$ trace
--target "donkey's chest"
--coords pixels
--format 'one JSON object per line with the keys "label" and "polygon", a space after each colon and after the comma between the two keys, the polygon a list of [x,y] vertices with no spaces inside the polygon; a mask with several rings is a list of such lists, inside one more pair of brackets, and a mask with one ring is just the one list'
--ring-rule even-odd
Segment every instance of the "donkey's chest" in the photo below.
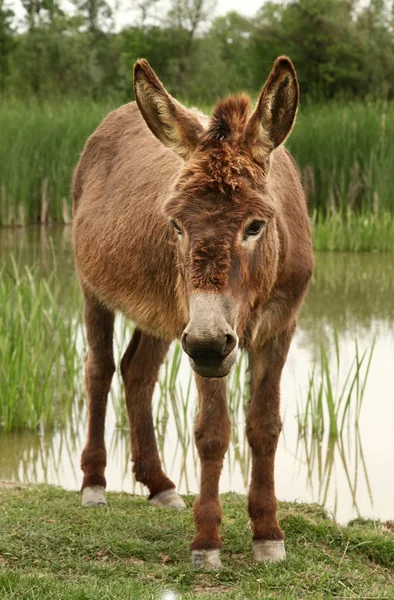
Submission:
{"label": "donkey's chest", "polygon": [[82,281],[86,283],[96,296],[111,310],[121,312],[144,331],[159,338],[163,338],[171,340],[180,336],[185,325],[186,316],[182,312],[176,289],[177,283],[177,276],[172,259],[158,248],[148,248],[148,246],[134,244],[120,252],[112,252],[111,248],[103,246],[94,253],[90,253],[87,249],[80,252],[77,260],[79,273]]}

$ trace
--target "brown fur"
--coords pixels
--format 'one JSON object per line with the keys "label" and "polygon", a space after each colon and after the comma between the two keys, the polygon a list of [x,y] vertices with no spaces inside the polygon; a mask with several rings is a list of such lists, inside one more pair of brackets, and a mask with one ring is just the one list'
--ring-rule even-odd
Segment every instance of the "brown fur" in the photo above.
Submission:
{"label": "brown fur", "polygon": [[[135,66],[135,92],[137,101],[126,105],[111,113],[88,140],[73,177],[73,235],[76,266],[85,299],[85,316],[89,347],[86,369],[86,386],[89,399],[89,426],[87,443],[82,457],[83,485],[105,485],[104,419],[106,400],[114,368],[112,350],[113,313],[119,310],[138,325],[121,364],[131,431],[135,478],[148,486],[151,496],[175,486],[162,471],[153,429],[151,399],[158,372],[170,341],[181,336],[191,317],[188,307],[191,293],[221,294],[231,306],[235,331],[250,357],[251,399],[247,419],[247,435],[252,451],[253,463],[249,505],[255,539],[284,539],[276,518],[274,483],[274,457],[280,430],[279,393],[280,379],[295,326],[295,317],[304,297],[314,264],[306,204],[297,167],[282,144],[291,132],[298,104],[298,86],[293,65],[285,56],[277,60],[254,112],[246,95],[231,97],[217,104],[210,121],[171,98],[145,60]],[[218,490],[220,472],[230,436],[224,381],[197,377],[200,410],[194,433],[201,462],[201,492],[195,506],[196,535],[192,549],[220,548],[221,511]],[[249,222],[256,219],[266,221],[264,232],[255,239],[245,237]],[[181,237],[169,223],[170,218],[182,229]]]}

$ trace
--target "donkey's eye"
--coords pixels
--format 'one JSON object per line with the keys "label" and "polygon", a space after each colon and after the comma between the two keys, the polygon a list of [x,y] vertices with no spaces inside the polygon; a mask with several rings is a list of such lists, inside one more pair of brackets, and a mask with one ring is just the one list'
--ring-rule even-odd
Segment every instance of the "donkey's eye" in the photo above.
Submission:
{"label": "donkey's eye", "polygon": [[182,230],[175,220],[171,219],[170,222],[171,224],[174,228],[178,234],[178,235],[182,235]]}
{"label": "donkey's eye", "polygon": [[245,232],[244,237],[245,241],[248,237],[252,236],[255,236],[259,234],[263,228],[265,224],[265,221],[259,220],[255,220],[250,223]]}

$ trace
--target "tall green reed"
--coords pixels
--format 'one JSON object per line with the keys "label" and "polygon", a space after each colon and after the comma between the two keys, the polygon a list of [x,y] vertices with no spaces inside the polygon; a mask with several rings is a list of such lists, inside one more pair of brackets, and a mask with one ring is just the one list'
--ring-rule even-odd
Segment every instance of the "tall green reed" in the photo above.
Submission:
{"label": "tall green reed", "polygon": [[358,213],[347,210],[323,216],[321,212],[315,211],[312,216],[313,245],[316,251],[341,251],[348,252],[377,251],[394,251],[394,215],[387,212],[378,215],[365,211]]}
{"label": "tall green reed", "polygon": [[338,334],[334,331],[335,371],[331,367],[327,351],[323,343],[320,348],[320,355],[319,374],[315,365],[309,376],[306,404],[298,403],[298,426],[301,434],[310,433],[314,436],[321,437],[327,432],[334,437],[342,436],[346,425],[358,426],[366,386],[373,354],[375,342],[361,354],[356,340],[355,345],[355,355],[347,372],[343,374],[342,364],[339,347]]}
{"label": "tall green reed", "polygon": [[342,214],[348,210],[377,214],[394,211],[394,179],[392,166],[394,162],[394,103],[372,102],[357,102],[346,103],[330,103],[301,107],[294,130],[287,144],[303,171],[303,177],[311,211],[317,210],[325,215],[338,213]]}
{"label": "tall green reed", "polygon": [[339,469],[343,470],[345,481],[350,493],[353,507],[359,516],[360,510],[358,504],[358,499],[362,486],[366,489],[372,507],[373,504],[373,496],[370,482],[359,429],[355,428],[350,434],[348,440],[343,437],[328,436],[323,440],[319,437],[302,435],[298,439],[295,453],[301,464],[306,464],[308,468],[307,475],[307,484],[313,492],[319,504],[326,505],[330,493],[334,493],[332,512],[336,515],[341,499],[340,495],[343,489],[338,490],[335,474]]}
{"label": "tall green reed", "polygon": [[[288,145],[301,168],[311,211],[314,216],[315,244],[318,249],[381,250],[394,249],[392,218],[394,211],[394,145],[390,142],[394,137],[394,103],[367,103],[356,102],[303,106]],[[4,100],[0,104],[0,225],[22,225],[33,222],[69,221],[71,217],[71,181],[73,170],[86,140],[114,105],[77,100],[38,103],[32,100],[28,102]],[[358,213],[363,215],[362,219],[352,219],[349,214]]]}
{"label": "tall green reed", "polygon": [[18,100],[0,102],[0,226],[23,225],[34,222],[46,223],[52,221],[68,222],[71,217],[71,181],[73,170],[86,140],[109,110],[108,105],[78,100],[70,100],[53,103],[42,103],[32,100],[26,103]]}
{"label": "tall green reed", "polygon": [[36,269],[19,268],[14,260],[11,268],[1,268],[0,276],[0,427],[6,431],[49,427],[64,423],[71,410],[74,397],[79,394],[80,382],[81,359],[77,349],[78,327],[78,310],[74,310],[78,303],[77,296],[69,291],[65,305],[64,293],[53,275],[48,278],[39,277]]}

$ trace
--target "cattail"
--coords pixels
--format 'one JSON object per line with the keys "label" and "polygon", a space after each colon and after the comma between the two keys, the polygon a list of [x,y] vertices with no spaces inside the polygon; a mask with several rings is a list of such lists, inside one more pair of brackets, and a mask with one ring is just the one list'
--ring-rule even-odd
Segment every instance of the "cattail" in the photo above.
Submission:
{"label": "cattail", "polygon": [[381,128],[382,138],[385,138],[386,126],[386,113],[382,113],[381,120]]}
{"label": "cattail", "polygon": [[303,182],[304,192],[308,201],[315,193],[315,183],[314,170],[312,164],[307,164],[304,169],[303,174]]}
{"label": "cattail", "polygon": [[377,191],[375,191],[373,195],[373,212],[375,218],[378,214],[379,206],[379,195]]}
{"label": "cattail", "polygon": [[64,196],[62,199],[62,215],[63,223],[67,225],[68,224],[72,221],[71,220],[67,200]]}
{"label": "cattail", "polygon": [[42,183],[41,204],[41,211],[40,222],[42,225],[47,223],[48,213],[48,180],[46,177]]}

